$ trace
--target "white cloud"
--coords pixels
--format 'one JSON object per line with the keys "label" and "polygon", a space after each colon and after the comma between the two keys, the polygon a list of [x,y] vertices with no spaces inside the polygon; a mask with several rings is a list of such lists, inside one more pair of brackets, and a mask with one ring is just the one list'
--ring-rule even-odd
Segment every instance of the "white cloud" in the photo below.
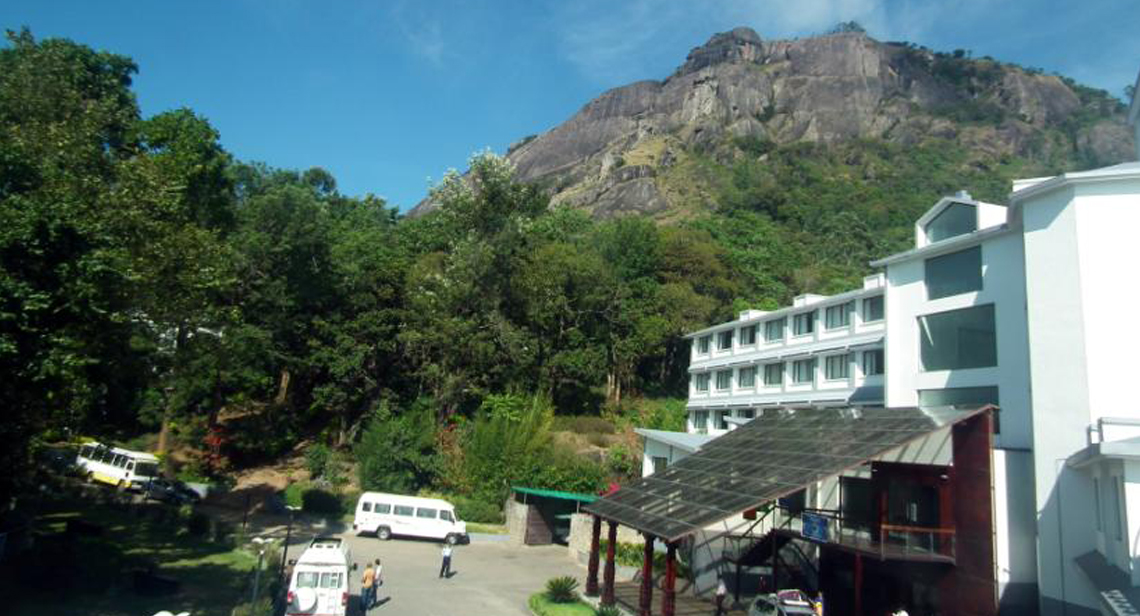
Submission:
{"label": "white cloud", "polygon": [[436,17],[427,14],[421,10],[421,5],[398,2],[392,6],[391,15],[412,52],[424,58],[437,67],[443,66],[447,51],[441,21]]}

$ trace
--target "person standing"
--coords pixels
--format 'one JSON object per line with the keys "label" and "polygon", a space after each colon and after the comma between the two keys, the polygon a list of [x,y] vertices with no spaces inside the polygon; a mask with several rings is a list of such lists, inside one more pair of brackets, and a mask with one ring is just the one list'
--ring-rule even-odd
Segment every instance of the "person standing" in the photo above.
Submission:
{"label": "person standing", "polygon": [[719,578],[717,587],[715,593],[715,601],[716,609],[715,616],[723,616],[725,613],[724,608],[724,604],[727,594],[727,588],[723,578]]}
{"label": "person standing", "polygon": [[365,612],[372,607],[375,599],[375,572],[372,563],[368,563],[362,575],[361,582],[361,611]]}
{"label": "person standing", "polygon": [[383,569],[380,558],[376,558],[374,566],[374,576],[373,587],[371,598],[371,605],[376,606],[379,601],[378,592],[383,583],[382,573]]}
{"label": "person standing", "polygon": [[452,547],[448,544],[445,543],[441,551],[442,561],[439,577],[442,578],[450,578],[451,569]]}

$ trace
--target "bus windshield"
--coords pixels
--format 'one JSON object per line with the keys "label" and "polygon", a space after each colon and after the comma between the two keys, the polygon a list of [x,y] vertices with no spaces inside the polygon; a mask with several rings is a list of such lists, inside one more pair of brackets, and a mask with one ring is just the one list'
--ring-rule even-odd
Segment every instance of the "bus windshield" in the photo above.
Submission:
{"label": "bus windshield", "polygon": [[158,465],[153,462],[136,462],[134,473],[136,476],[145,477],[152,477],[158,475]]}

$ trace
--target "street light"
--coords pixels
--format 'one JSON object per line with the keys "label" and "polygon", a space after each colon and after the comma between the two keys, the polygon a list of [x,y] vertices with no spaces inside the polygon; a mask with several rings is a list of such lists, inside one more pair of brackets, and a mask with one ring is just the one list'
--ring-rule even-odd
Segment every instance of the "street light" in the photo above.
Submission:
{"label": "street light", "polygon": [[251,604],[255,604],[257,600],[260,574],[262,566],[265,549],[265,544],[271,543],[272,539],[267,539],[260,537],[255,537],[251,541],[259,546],[258,561],[252,593]]}
{"label": "street light", "polygon": [[[279,578],[283,579],[285,576],[285,570],[287,559],[289,544],[291,537],[291,529],[296,511],[300,510],[302,507],[285,505],[289,512],[289,521],[287,527],[287,535],[283,547],[283,551],[280,566]],[[288,584],[288,580],[285,581],[286,587]]]}

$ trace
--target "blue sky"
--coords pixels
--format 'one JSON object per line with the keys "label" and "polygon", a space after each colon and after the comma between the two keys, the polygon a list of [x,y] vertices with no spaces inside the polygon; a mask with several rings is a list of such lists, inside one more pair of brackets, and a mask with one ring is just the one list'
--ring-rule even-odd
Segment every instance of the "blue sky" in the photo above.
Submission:
{"label": "blue sky", "polygon": [[714,33],[745,25],[769,39],[801,37],[827,30],[840,21],[858,20],[879,40],[909,40],[938,50],[969,49],[974,53],[1060,73],[1118,96],[1140,71],[1140,2],[1133,0],[713,0],[465,0],[411,1],[197,0],[193,2],[9,0],[0,4],[0,27],[30,27],[37,37],[63,37],[135,58],[141,70],[134,84],[144,115],[186,106],[207,117],[220,132],[224,146],[239,158],[287,168],[325,167],[336,176],[342,193],[357,195],[372,192],[407,210],[425,195],[430,178],[439,179],[448,168],[463,168],[470,154],[488,147],[502,153],[511,142],[557,125],[602,91],[640,79],[662,79]]}

